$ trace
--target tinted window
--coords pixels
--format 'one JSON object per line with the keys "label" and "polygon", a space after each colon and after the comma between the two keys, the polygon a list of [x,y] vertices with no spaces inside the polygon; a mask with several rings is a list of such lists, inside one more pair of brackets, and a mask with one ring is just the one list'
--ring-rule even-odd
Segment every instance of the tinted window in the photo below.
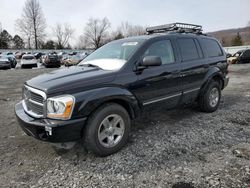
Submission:
{"label": "tinted window", "polygon": [[246,50],[243,54],[244,57],[242,58],[250,59],[250,50]]}
{"label": "tinted window", "polygon": [[221,49],[217,41],[209,39],[203,39],[201,40],[203,44],[207,51],[208,55],[208,57],[215,57],[222,56],[223,54]]}
{"label": "tinted window", "polygon": [[182,58],[183,61],[187,61],[192,60],[199,59],[199,56],[196,45],[193,39],[186,39],[182,38],[184,39],[178,39],[177,41],[180,48],[180,50]]}
{"label": "tinted window", "polygon": [[170,40],[163,40],[154,43],[150,45],[148,49],[145,51],[144,56],[157,56],[161,57],[162,63],[163,64],[173,63],[175,61],[174,56],[173,49]]}

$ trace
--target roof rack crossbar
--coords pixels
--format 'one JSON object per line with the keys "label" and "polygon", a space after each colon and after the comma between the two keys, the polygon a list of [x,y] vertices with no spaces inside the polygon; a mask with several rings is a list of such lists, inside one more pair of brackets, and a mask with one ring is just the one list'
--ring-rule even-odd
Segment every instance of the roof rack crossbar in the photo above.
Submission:
{"label": "roof rack crossbar", "polygon": [[162,25],[151,27],[146,28],[147,33],[149,34],[158,33],[162,33],[172,31],[184,33],[191,33],[202,34],[202,26],[200,25],[191,24],[185,23],[181,23],[178,22],[174,23]]}

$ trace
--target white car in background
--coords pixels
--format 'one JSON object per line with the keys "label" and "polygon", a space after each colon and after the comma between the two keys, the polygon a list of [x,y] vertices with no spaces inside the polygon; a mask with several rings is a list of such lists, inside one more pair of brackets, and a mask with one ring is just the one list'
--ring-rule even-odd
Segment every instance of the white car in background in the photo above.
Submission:
{"label": "white car in background", "polygon": [[32,67],[30,68],[34,67],[37,67],[37,64],[38,62],[34,55],[30,54],[25,54],[27,55],[23,55],[20,63],[21,68],[28,67]]}

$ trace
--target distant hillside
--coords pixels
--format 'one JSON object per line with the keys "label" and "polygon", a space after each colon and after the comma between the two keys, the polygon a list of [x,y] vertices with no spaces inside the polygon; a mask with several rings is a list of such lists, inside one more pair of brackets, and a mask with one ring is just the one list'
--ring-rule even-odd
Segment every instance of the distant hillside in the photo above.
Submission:
{"label": "distant hillside", "polygon": [[206,33],[209,35],[216,37],[223,45],[224,46],[231,46],[231,42],[234,37],[239,33],[242,39],[243,43],[243,45],[250,45],[250,26],[247,27],[234,29],[223,30],[212,32]]}

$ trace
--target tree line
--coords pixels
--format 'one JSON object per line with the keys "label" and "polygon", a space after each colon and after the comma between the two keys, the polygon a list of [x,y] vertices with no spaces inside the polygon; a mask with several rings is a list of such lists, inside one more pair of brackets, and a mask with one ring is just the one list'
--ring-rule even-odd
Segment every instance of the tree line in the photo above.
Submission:
{"label": "tree line", "polygon": [[[38,0],[26,0],[21,17],[16,20],[15,27],[19,34],[17,34],[13,37],[8,33],[6,29],[0,30],[0,49],[7,49],[11,48],[16,49],[21,49],[25,48],[30,49],[71,49],[70,41],[74,36],[75,31],[70,24],[66,23],[57,23],[51,30],[52,35],[53,39],[46,40],[47,35],[46,30],[47,26],[45,17],[43,13],[42,8]],[[145,33],[145,27],[137,25],[133,25],[127,22],[122,22],[116,31],[111,31],[111,25],[110,21],[106,18],[100,19],[90,18],[84,28],[83,34],[79,38],[75,48],[82,49],[96,49],[108,42],[115,39],[118,39],[130,36],[141,35]]]}

